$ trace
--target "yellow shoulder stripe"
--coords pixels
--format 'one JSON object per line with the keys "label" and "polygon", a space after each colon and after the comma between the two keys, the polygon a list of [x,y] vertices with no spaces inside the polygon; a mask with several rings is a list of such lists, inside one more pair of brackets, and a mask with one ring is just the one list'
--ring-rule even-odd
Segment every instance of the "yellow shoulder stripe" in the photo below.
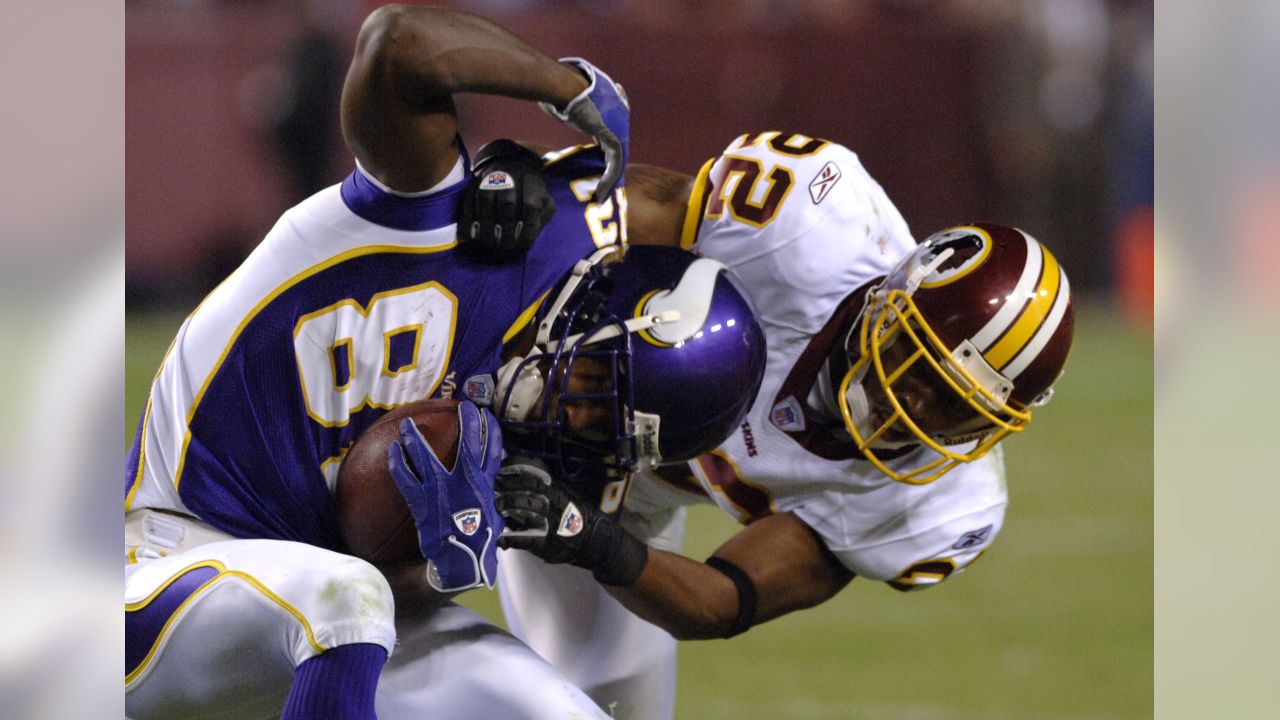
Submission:
{"label": "yellow shoulder stripe", "polygon": [[521,313],[515,321],[504,334],[502,340],[502,344],[505,345],[520,333],[531,321],[545,299],[550,290],[548,290]]}
{"label": "yellow shoulder stripe", "polygon": [[703,165],[697,174],[686,210],[679,244],[682,249],[690,250],[697,239],[697,235],[710,193],[709,174],[716,158],[712,158]]}

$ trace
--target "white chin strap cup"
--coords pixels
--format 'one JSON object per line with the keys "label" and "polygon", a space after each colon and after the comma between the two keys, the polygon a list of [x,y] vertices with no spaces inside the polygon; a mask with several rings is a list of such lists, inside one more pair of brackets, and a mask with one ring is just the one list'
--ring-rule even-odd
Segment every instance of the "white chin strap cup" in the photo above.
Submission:
{"label": "white chin strap cup", "polygon": [[[851,380],[845,395],[853,421],[859,437],[855,439],[860,443],[866,443],[866,439],[880,428],[873,425],[869,402],[865,389],[862,383],[868,371],[869,364],[863,366],[856,376]],[[897,449],[914,444],[910,442],[889,442],[882,439],[878,439],[864,446],[884,450]]]}
{"label": "white chin strap cup", "polygon": [[499,368],[496,386],[496,397],[499,403],[506,397],[507,388],[512,387],[510,398],[505,408],[500,409],[504,420],[519,422],[527,419],[532,408],[538,402],[543,390],[544,378],[534,363],[527,364],[517,377],[514,375],[525,358],[516,356]]}
{"label": "white chin strap cup", "polygon": [[854,424],[859,436],[859,441],[869,436],[874,429],[870,425],[871,421],[869,403],[865,390],[862,385],[862,381],[866,373],[865,365],[850,382],[846,391],[845,396]]}

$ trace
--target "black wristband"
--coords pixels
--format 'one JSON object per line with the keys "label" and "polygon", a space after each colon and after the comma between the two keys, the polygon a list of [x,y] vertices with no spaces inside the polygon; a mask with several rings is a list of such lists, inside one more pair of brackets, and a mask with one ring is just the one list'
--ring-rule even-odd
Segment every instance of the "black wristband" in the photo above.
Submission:
{"label": "black wristband", "polygon": [[610,540],[611,548],[606,560],[592,571],[596,580],[602,584],[614,586],[626,586],[634,584],[643,572],[648,560],[648,546],[633,536],[620,526],[609,520],[612,536]]}
{"label": "black wristband", "polygon": [[715,556],[711,556],[704,563],[727,576],[735,585],[738,597],[738,614],[730,631],[724,638],[732,637],[746,631],[754,624],[756,611],[757,599],[756,589],[752,580],[743,570],[734,564],[722,558]]}

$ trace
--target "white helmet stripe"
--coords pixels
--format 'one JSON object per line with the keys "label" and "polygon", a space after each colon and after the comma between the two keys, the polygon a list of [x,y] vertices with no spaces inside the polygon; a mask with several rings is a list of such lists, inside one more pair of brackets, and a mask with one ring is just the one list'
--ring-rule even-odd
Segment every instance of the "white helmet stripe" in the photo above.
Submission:
{"label": "white helmet stripe", "polygon": [[1017,353],[1029,343],[1051,310],[1060,288],[1063,275],[1055,258],[1042,247],[1043,267],[1038,284],[1027,296],[1023,311],[999,340],[984,352],[984,356],[992,366],[1002,370],[1011,362]]}
{"label": "white helmet stripe", "polygon": [[1061,273],[1061,284],[1055,301],[1046,319],[1031,340],[1017,356],[1003,369],[1003,373],[1010,379],[1014,379],[1033,362],[1053,336],[1062,320],[1070,301],[1070,289],[1066,274]]}
{"label": "white helmet stripe", "polygon": [[1022,273],[1013,292],[1005,298],[1003,306],[979,332],[974,335],[971,342],[984,354],[998,338],[1016,321],[1027,302],[1034,292],[1038,283],[1043,262],[1043,253],[1040,244],[1025,233],[1020,232],[1027,244],[1027,260]]}

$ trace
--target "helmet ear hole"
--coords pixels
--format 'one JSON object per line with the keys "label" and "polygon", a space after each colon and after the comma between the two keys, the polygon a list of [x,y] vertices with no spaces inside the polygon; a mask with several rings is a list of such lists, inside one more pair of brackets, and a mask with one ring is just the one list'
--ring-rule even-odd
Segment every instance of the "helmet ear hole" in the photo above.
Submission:
{"label": "helmet ear hole", "polygon": [[1052,397],[1054,393],[1054,388],[1050,387],[1030,402],[1030,407],[1037,408],[1046,405]]}

